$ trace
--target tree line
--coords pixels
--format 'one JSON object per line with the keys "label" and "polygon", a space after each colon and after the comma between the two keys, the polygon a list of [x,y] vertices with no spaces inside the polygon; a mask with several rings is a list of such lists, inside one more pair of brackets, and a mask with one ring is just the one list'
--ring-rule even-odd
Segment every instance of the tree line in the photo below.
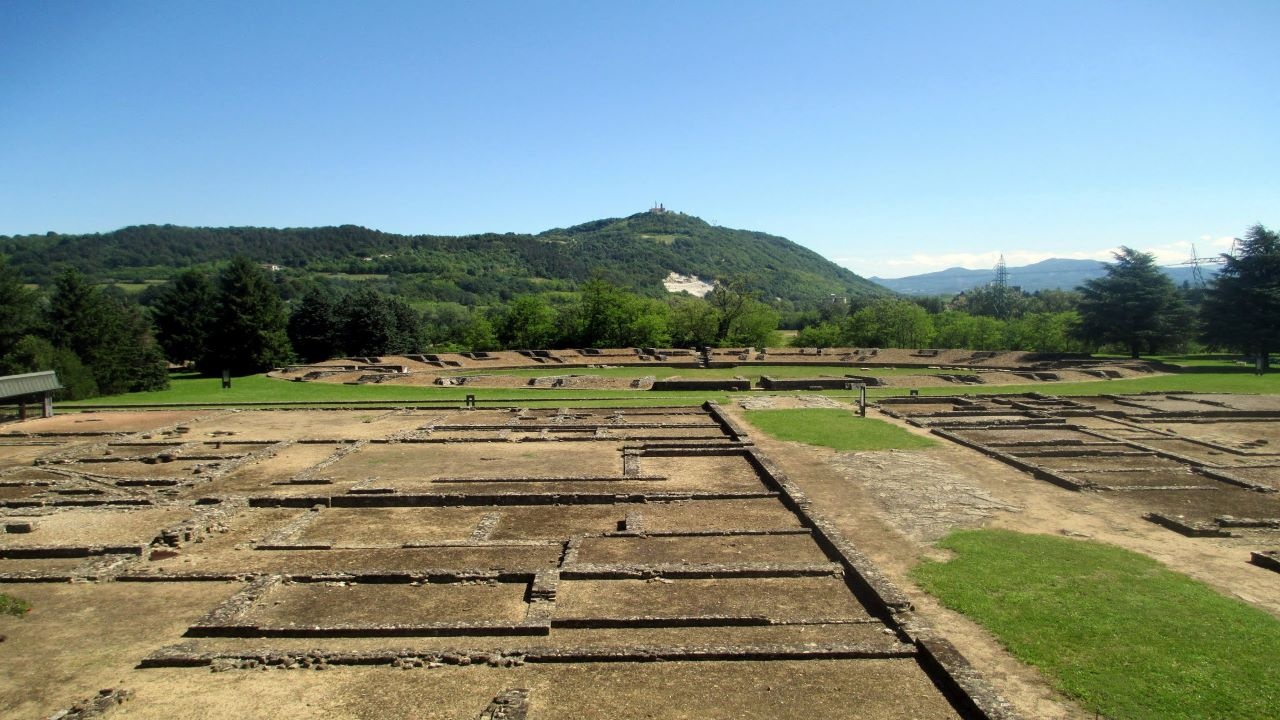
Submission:
{"label": "tree line", "polygon": [[55,369],[70,398],[160,389],[168,385],[167,363],[152,335],[151,322],[141,307],[117,288],[95,286],[76,270],[63,271],[45,293],[28,287],[0,255],[0,374],[15,374]]}
{"label": "tree line", "polygon": [[[215,269],[191,268],[138,300],[113,286],[93,284],[77,270],[65,270],[43,288],[31,289],[0,254],[0,372],[8,374],[55,368],[72,398],[166,387],[168,362],[192,366],[202,372],[246,374],[297,361],[312,362],[341,356],[472,350],[625,347],[777,346],[784,310],[762,298],[758,282],[746,274],[725,278],[703,298],[682,294],[658,298],[634,292],[598,273],[571,291],[514,295],[509,301],[482,306],[436,301],[415,305],[366,283],[342,283],[317,274],[302,278],[272,271],[241,255]],[[1024,293],[1016,288],[987,286],[950,298],[836,298],[802,315],[792,344],[800,346],[927,347],[1065,352],[1123,351],[1133,356],[1184,349],[1197,340],[1209,349],[1230,349],[1255,355],[1264,370],[1280,339],[1280,236],[1260,225],[1251,227],[1208,288],[1177,287],[1157,268],[1153,256],[1123,247],[1103,276],[1074,290]]]}
{"label": "tree line", "polygon": [[775,345],[778,313],[756,298],[742,278],[725,282],[703,298],[684,296],[661,300],[636,294],[597,276],[555,302],[542,295],[521,295],[504,304],[479,309],[441,302],[418,310],[403,300],[368,286],[347,287],[317,275],[286,304],[271,275],[242,256],[234,260],[215,277],[201,270],[188,270],[155,293],[150,306],[159,344],[172,361],[191,364],[207,374],[229,369],[235,373],[255,372],[295,360],[313,362],[338,357],[475,350],[650,346]]}
{"label": "tree line", "polygon": [[1045,352],[1121,352],[1136,358],[1141,355],[1201,348],[1238,351],[1255,357],[1263,370],[1269,367],[1269,354],[1280,346],[1280,234],[1256,224],[1241,238],[1233,254],[1222,256],[1224,267],[1207,287],[1178,287],[1159,269],[1153,256],[1124,246],[1115,254],[1103,277],[1087,281],[1074,291],[1049,290],[1028,294],[1014,287],[984,286],[952,298],[882,299],[860,306],[835,306],[800,330],[792,342],[798,346],[938,347],[983,350],[1023,350]]}

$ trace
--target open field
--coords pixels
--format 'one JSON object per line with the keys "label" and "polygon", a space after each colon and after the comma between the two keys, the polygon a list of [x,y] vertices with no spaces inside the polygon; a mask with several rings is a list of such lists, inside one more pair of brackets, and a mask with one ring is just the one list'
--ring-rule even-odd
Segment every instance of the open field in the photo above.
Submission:
{"label": "open field", "polygon": [[553,390],[499,389],[422,386],[355,385],[289,382],[258,375],[233,378],[230,389],[222,389],[220,378],[203,377],[193,374],[175,374],[171,380],[171,388],[162,391],[124,394],[75,402],[59,403],[59,407],[91,407],[103,405],[132,405],[173,404],[177,405],[291,403],[337,404],[357,402],[460,403],[470,394],[479,400],[504,399],[523,403],[550,403],[579,400],[601,400],[616,401],[617,405],[658,406],[677,404],[697,405],[708,400],[724,400],[724,392],[654,392],[640,393],[622,390]]}
{"label": "open field", "polygon": [[[646,391],[447,387],[372,384],[358,385],[289,382],[258,375],[234,378],[230,389],[222,390],[220,379],[176,373],[168,390],[144,393],[132,393],[57,404],[61,408],[88,408],[107,405],[305,403],[334,404],[367,402],[406,403],[458,403],[473,394],[479,403],[501,400],[522,404],[553,404],[578,401],[617,406],[657,406],[677,404],[696,405],[706,401],[726,402],[730,396],[722,391]],[[1280,372],[1261,376],[1237,372],[1200,372],[1074,383],[1051,383],[992,385],[921,387],[915,390],[922,395],[952,395],[959,391],[971,394],[1015,394],[1033,392],[1067,396],[1161,392],[1280,394]],[[908,395],[909,388],[868,388],[868,393],[872,399]],[[610,369],[617,377],[636,378],[652,375],[653,367]],[[678,369],[682,377],[701,378],[700,373],[714,373],[716,378],[724,377],[725,369]],[[827,390],[820,393],[835,398],[856,398],[854,391]],[[881,370],[861,373],[872,376],[885,372]],[[798,368],[814,374],[819,368]]]}

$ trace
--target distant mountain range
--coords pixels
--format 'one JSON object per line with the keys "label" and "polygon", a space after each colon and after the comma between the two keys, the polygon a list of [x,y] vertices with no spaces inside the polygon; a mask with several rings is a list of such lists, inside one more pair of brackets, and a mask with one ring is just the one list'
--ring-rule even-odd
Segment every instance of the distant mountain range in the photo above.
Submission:
{"label": "distant mountain range", "polygon": [[[1009,284],[1028,292],[1049,289],[1073,289],[1087,280],[1104,276],[1106,263],[1092,260],[1062,259],[1049,259],[1025,266],[1008,268]],[[908,295],[947,295],[954,294],[993,282],[995,272],[991,269],[969,269],[957,267],[940,271],[894,279],[868,278],[873,282],[893,291]],[[1186,265],[1160,268],[1177,284],[1194,281],[1192,268]],[[1204,265],[1201,269],[1206,281],[1216,272],[1218,265]]]}

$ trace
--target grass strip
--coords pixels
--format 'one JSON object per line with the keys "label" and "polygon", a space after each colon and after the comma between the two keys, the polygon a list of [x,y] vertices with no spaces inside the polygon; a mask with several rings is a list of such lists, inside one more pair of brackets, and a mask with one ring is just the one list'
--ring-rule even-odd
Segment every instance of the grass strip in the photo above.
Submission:
{"label": "grass strip", "polygon": [[193,374],[174,374],[168,389],[150,392],[131,393],[58,403],[60,409],[89,408],[106,405],[138,405],[161,404],[196,405],[219,403],[239,404],[299,402],[321,404],[340,404],[350,402],[384,401],[391,404],[438,401],[462,402],[469,394],[481,402],[498,399],[517,400],[521,403],[561,404],[581,399],[599,400],[592,404],[630,406],[696,405],[708,400],[724,402],[727,396],[722,392],[643,392],[623,390],[557,390],[509,388],[423,387],[404,385],[349,385],[337,383],[294,382],[257,375],[232,378],[230,389],[222,389],[220,378],[203,377]]}
{"label": "grass strip", "polygon": [[1114,720],[1190,718],[1280,718],[1280,621],[1265,612],[1223,596],[1207,586],[1168,569],[1144,555],[1100,543],[998,530],[956,531],[937,544],[957,554],[947,562],[924,562],[912,571],[913,579],[949,607],[969,616],[991,631],[1016,657],[1041,669],[1056,687],[1089,710]]}
{"label": "grass strip", "polygon": [[0,615],[12,615],[21,617],[30,610],[30,605],[25,600],[8,595],[0,593]]}
{"label": "grass strip", "polygon": [[758,410],[745,412],[746,420],[752,425],[778,439],[826,447],[841,451],[862,451],[924,448],[936,445],[935,441],[909,432],[882,420],[860,417],[847,410],[819,408],[815,409]]}
{"label": "grass strip", "polygon": [[[293,382],[257,375],[233,378],[231,389],[221,389],[221,380],[185,372],[172,375],[170,388],[161,391],[124,394],[71,402],[59,402],[57,407],[69,409],[111,405],[246,403],[306,402],[320,404],[384,400],[390,403],[440,400],[463,401],[468,394],[480,401],[504,400],[543,404],[572,404],[583,401],[595,405],[639,406],[696,405],[708,400],[723,402],[746,393],[679,391],[664,392],[625,390],[428,387],[391,384],[352,385],[316,382]],[[919,394],[931,396],[967,394],[1015,394],[1031,392],[1066,396],[1160,392],[1280,394],[1280,372],[1259,376],[1237,372],[1190,372],[1177,374],[1090,382],[1005,385],[949,386],[919,388]],[[752,375],[743,368],[728,370],[679,369],[676,374],[693,379],[723,378],[730,372]],[[612,376],[636,378],[655,374],[656,366],[609,369]],[[870,388],[867,393],[873,398],[909,395],[908,388]],[[918,370],[896,369],[890,374],[878,368],[867,375],[913,374]],[[821,394],[839,398],[856,398],[856,392],[830,391]],[[799,368],[811,374],[818,370],[834,371],[848,368]],[[770,392],[770,394],[814,394],[810,391]]]}

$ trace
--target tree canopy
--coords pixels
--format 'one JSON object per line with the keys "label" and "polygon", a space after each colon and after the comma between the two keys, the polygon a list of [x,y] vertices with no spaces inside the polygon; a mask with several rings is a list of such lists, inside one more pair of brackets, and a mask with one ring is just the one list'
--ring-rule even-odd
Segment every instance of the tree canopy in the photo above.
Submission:
{"label": "tree canopy", "polygon": [[1203,336],[1207,342],[1253,354],[1261,371],[1269,368],[1269,353],[1280,347],[1280,234],[1259,224],[1251,227],[1237,245],[1235,255],[1223,255],[1225,265],[1207,290],[1202,308]]}
{"label": "tree canopy", "polygon": [[287,361],[290,349],[286,330],[287,318],[282,301],[266,272],[244,256],[237,256],[220,272],[217,299],[208,343],[197,365],[206,373],[215,374],[225,369],[235,374],[246,374],[264,371]]}
{"label": "tree canopy", "polygon": [[1152,255],[1123,246],[1114,256],[1115,262],[1107,265],[1105,277],[1087,281],[1078,289],[1081,294],[1079,335],[1085,340],[1096,343],[1117,343],[1127,348],[1134,359],[1142,352],[1155,352],[1175,346],[1190,337],[1192,315],[1172,281],[1159,270]]}
{"label": "tree canopy", "polygon": [[177,363],[183,363],[201,358],[205,351],[213,324],[217,293],[212,281],[206,272],[188,269],[162,288],[151,308],[158,341],[169,359]]}

